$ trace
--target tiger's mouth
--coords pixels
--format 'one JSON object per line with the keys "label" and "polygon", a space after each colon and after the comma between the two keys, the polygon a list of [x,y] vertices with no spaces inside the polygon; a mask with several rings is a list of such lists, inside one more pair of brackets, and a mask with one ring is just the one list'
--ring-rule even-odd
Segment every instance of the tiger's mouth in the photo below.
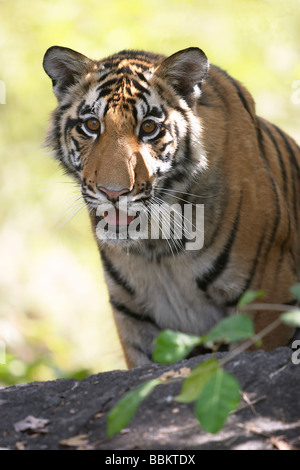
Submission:
{"label": "tiger's mouth", "polygon": [[128,213],[120,210],[117,208],[113,208],[109,210],[104,212],[103,217],[109,226],[118,227],[128,227],[131,222],[137,217],[137,215],[133,216],[134,215],[128,215]]}
{"label": "tiger's mouth", "polygon": [[141,210],[133,210],[129,207],[110,205],[105,205],[99,204],[99,205],[96,211],[96,233],[99,239],[103,241],[133,241],[139,238],[139,234],[142,226],[148,225],[148,221],[145,222],[144,218],[141,219]]}

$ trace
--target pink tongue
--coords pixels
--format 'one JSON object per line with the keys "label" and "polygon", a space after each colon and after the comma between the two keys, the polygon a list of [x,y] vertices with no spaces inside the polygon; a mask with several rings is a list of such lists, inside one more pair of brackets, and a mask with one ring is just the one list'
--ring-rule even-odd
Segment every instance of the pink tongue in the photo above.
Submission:
{"label": "pink tongue", "polygon": [[134,218],[134,216],[130,216],[126,213],[118,210],[119,209],[114,209],[107,211],[104,213],[104,217],[106,221],[109,225],[118,226],[128,226],[130,223]]}

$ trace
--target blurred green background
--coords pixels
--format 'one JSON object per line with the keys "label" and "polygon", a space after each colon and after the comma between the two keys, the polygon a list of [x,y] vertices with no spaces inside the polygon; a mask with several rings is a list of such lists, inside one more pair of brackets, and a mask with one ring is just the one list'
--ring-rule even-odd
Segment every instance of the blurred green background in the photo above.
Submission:
{"label": "blurred green background", "polygon": [[55,106],[50,79],[44,74],[41,63],[46,49],[54,44],[69,47],[96,59],[126,48],[137,48],[168,54],[190,46],[198,46],[204,50],[211,62],[217,64],[242,81],[254,95],[259,113],[285,129],[300,142],[300,100],[296,81],[300,79],[300,0],[66,0],[0,0],[0,91],[0,230],[0,343],[6,347],[6,364],[0,365],[0,385],[73,376],[80,377],[87,373],[125,367],[111,315],[99,257],[85,210],[75,201],[78,191],[62,173],[42,145],[50,112]]}

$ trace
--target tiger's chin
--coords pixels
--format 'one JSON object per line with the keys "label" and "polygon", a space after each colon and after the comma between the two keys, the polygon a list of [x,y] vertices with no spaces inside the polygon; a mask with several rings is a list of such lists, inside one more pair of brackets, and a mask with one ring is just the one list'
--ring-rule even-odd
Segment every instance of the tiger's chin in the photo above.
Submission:
{"label": "tiger's chin", "polygon": [[109,226],[108,228],[106,237],[101,239],[96,236],[96,240],[98,247],[100,251],[105,250],[111,251],[117,253],[121,256],[123,254],[127,255],[132,254],[138,255],[148,251],[147,248],[147,241],[145,244],[145,241],[140,239],[132,239],[126,230],[121,230],[117,232],[113,230],[109,230]]}

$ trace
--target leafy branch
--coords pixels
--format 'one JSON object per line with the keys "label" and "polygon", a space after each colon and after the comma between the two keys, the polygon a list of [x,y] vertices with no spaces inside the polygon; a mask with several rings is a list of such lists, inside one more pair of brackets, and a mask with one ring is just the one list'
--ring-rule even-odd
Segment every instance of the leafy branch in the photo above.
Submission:
{"label": "leafy branch", "polygon": [[[195,413],[203,429],[208,432],[215,433],[222,429],[227,419],[228,415],[238,407],[240,402],[240,385],[234,376],[223,369],[224,365],[254,344],[258,344],[264,336],[283,323],[293,327],[300,327],[300,309],[288,305],[255,303],[251,303],[264,295],[264,291],[247,291],[239,301],[238,308],[240,312],[255,310],[275,310],[283,312],[278,318],[255,335],[252,319],[242,312],[224,319],[211,329],[205,336],[195,336],[169,330],[162,331],[155,340],[155,346],[153,354],[153,360],[159,363],[170,364],[185,359],[195,347],[201,345],[217,351],[220,345],[244,341],[231,351],[222,359],[218,361],[213,357],[205,361],[191,370],[186,368],[181,372],[173,374],[164,374],[160,377],[145,382],[133,390],[125,394],[107,415],[107,437],[113,436],[128,425],[140,405],[152,392],[156,386],[184,378],[180,394],[173,398],[178,402],[195,402]],[[293,296],[300,302],[300,284],[295,284],[291,289]],[[185,370],[189,371],[188,376]]]}

